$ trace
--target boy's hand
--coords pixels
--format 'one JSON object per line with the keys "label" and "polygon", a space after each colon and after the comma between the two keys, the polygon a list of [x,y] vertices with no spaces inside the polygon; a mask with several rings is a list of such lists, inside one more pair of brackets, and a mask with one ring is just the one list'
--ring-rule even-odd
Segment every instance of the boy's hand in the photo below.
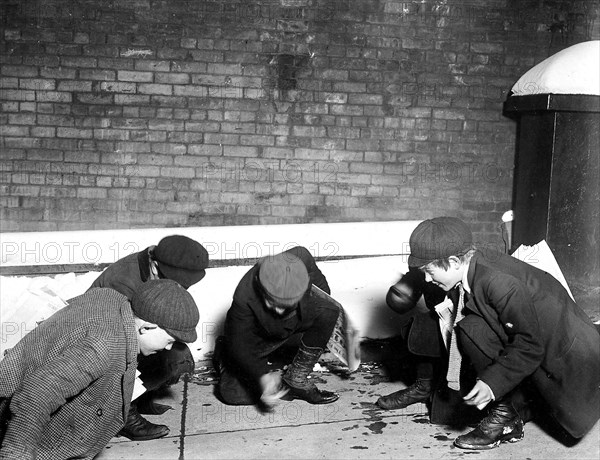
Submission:
{"label": "boy's hand", "polygon": [[260,377],[260,384],[262,391],[261,400],[266,406],[270,408],[274,406],[282,396],[283,396],[289,391],[282,388],[282,383],[281,374],[278,372],[270,372],[272,373],[265,374]]}
{"label": "boy's hand", "polygon": [[467,405],[472,405],[476,406],[479,410],[483,409],[489,403],[494,400],[494,396],[492,391],[490,387],[484,382],[478,379],[473,388],[467,395],[463,397],[464,400]]}

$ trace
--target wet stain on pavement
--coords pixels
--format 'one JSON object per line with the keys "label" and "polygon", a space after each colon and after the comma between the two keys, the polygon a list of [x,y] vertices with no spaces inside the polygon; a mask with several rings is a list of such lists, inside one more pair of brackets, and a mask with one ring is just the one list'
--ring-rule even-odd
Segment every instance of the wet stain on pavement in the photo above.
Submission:
{"label": "wet stain on pavement", "polygon": [[387,423],[380,421],[367,425],[368,426],[365,427],[371,430],[373,434],[382,434],[382,430],[387,426]]}
{"label": "wet stain on pavement", "polygon": [[416,418],[412,420],[415,423],[423,424],[427,424],[429,423],[429,419],[427,418]]}
{"label": "wet stain on pavement", "polygon": [[360,426],[357,424],[354,425],[350,427],[348,427],[342,428],[341,432],[342,431],[347,431],[355,429],[356,429]]}
{"label": "wet stain on pavement", "polygon": [[373,421],[373,422],[382,420],[381,414],[383,410],[373,403],[361,402],[360,405],[364,416],[368,417],[368,421]]}

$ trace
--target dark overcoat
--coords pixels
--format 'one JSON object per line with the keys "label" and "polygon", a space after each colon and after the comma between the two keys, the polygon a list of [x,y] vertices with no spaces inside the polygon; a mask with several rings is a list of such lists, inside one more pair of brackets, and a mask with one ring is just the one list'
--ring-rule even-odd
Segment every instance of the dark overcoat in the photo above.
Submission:
{"label": "dark overcoat", "polygon": [[547,403],[554,418],[574,437],[582,437],[596,422],[600,415],[600,335],[586,313],[574,302],[559,281],[549,274],[509,255],[488,251],[484,253],[477,251],[470,262],[467,278],[471,293],[465,307],[472,313],[481,316],[502,341],[503,351],[478,377],[489,385],[497,399],[501,398],[526,378],[531,377],[539,392]]}
{"label": "dark overcoat", "polygon": [[10,408],[11,416],[0,452],[0,459],[30,458],[56,460],[71,458],[91,459],[101,451],[123,426],[133,393],[137,361],[138,347],[134,318],[127,298],[113,289],[97,288],[70,300],[69,304],[44,321],[22,339],[0,362],[0,398],[11,398]]}
{"label": "dark overcoat", "polygon": [[[256,351],[265,348],[269,343],[280,344],[313,321],[316,310],[315,304],[309,300],[309,292],[300,301],[298,307],[293,313],[283,318],[272,314],[264,306],[264,302],[257,278],[259,267],[259,262],[243,276],[235,291],[232,304],[227,314],[225,324],[225,335],[227,343],[229,361],[237,371],[252,381],[256,381],[269,370],[266,358]],[[327,280],[316,264],[314,258],[306,248],[298,246],[284,252],[294,254],[303,261],[309,274],[310,282],[329,294],[330,290]]]}
{"label": "dark overcoat", "polygon": [[144,250],[124,257],[109,265],[96,279],[92,284],[90,288],[99,287],[108,287],[116,290],[124,295],[130,300],[137,289],[150,278],[150,268],[149,251],[151,247]]}

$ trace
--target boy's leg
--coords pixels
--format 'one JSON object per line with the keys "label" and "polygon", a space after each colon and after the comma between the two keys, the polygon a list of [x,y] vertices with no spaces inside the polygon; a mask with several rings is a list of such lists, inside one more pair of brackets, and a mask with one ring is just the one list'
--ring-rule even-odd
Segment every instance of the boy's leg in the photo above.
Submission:
{"label": "boy's leg", "polygon": [[[523,420],[513,402],[522,404],[524,400],[520,389],[517,388],[501,399],[491,402],[488,406],[488,415],[484,417],[476,428],[467,434],[458,436],[454,443],[458,447],[473,450],[487,450],[498,446],[504,442],[517,442],[523,438]],[[467,315],[457,325],[457,337],[459,348],[464,356],[468,357],[477,374],[491,364],[496,357],[500,355],[504,348],[502,339],[497,336],[482,318],[476,315]],[[464,389],[463,393],[471,390]]]}
{"label": "boy's leg", "polygon": [[[213,355],[213,365],[219,378],[216,389],[218,397],[223,403],[231,405],[249,405],[260,404],[261,390],[258,385],[258,382],[253,382],[246,378],[235,370],[228,355],[227,340],[226,336],[219,336],[216,340]],[[271,341],[263,341],[255,351],[257,357],[266,359],[269,355],[286,343],[288,339],[283,340]]]}
{"label": "boy's leg", "polygon": [[308,377],[325,349],[335,327],[340,311],[338,306],[325,303],[320,299],[312,298],[309,302],[307,310],[308,321],[303,324],[299,332],[303,332],[300,346],[292,362],[283,376],[283,380],[289,386],[289,393],[283,398],[288,400],[295,399],[301,399],[313,404],[327,404],[335,401],[340,397],[332,392],[319,390]]}
{"label": "boy's leg", "polygon": [[151,423],[140,414],[162,414],[171,408],[170,406],[154,403],[152,392],[164,386],[175,384],[183,374],[193,372],[195,365],[191,352],[186,344],[179,342],[175,342],[170,350],[164,350],[152,355],[139,357],[138,368],[140,372],[140,378],[147,390],[145,394],[131,403],[130,410],[125,425],[120,434],[130,439],[139,441],[159,438],[165,436],[169,431],[168,426]]}
{"label": "boy's leg", "polygon": [[218,397],[224,403],[230,405],[252,405],[258,402],[260,395],[257,395],[257,389],[249,382],[245,382],[231,371],[227,362],[227,348],[226,339],[223,335],[216,338],[212,361],[215,371],[219,378],[216,388]]}
{"label": "boy's leg", "polygon": [[139,360],[138,365],[138,369],[141,373],[140,377],[148,392],[177,383],[182,375],[189,373],[193,373],[195,367],[195,363],[189,347],[185,343],[175,342],[170,350],[163,350],[157,353],[147,356],[142,356]]}
{"label": "boy's leg", "polygon": [[404,323],[401,329],[400,334],[416,363],[416,379],[414,383],[406,388],[379,398],[375,403],[380,407],[387,410],[400,409],[419,402],[427,403],[433,395],[435,384],[435,373],[440,371],[445,365],[442,359],[440,336],[437,319],[432,317],[430,311],[421,311],[418,307],[413,310],[411,315],[404,317]]}

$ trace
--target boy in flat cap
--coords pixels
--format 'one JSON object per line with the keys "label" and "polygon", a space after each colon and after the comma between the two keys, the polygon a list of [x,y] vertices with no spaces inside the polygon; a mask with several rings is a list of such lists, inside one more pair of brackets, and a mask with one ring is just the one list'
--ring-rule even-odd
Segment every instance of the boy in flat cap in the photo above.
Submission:
{"label": "boy in flat cap", "polygon": [[[327,280],[317,266],[313,257],[306,248],[298,246],[279,254],[263,258],[246,273],[235,290],[232,305],[227,314],[225,325],[225,336],[219,338],[215,347],[214,362],[220,376],[218,390],[221,400],[228,404],[255,404],[261,402],[268,410],[282,393],[287,391],[286,399],[301,399],[313,404],[328,404],[338,399],[338,394],[320,390],[307,378],[323,352],[335,326],[340,308],[310,294],[312,284],[330,294]],[[277,372],[269,372],[267,356],[280,347],[294,335],[302,334],[300,347],[283,377]]]}
{"label": "boy in flat cap", "polygon": [[173,280],[151,280],[135,289],[130,302],[125,296],[112,289],[94,288],[70,300],[68,305],[54,314],[30,332],[14,347],[10,349],[0,364],[0,406],[4,408],[0,418],[0,459],[21,459],[56,460],[76,458],[92,460],[124,425],[133,393],[138,354],[150,355],[171,347],[175,341],[192,342],[197,339],[196,328],[199,318],[197,306],[189,293]]}
{"label": "boy in flat cap", "polygon": [[[420,223],[410,237],[409,267],[416,267],[424,272],[426,280],[448,292],[457,287],[461,295],[454,313],[455,321],[449,338],[450,350],[447,379],[449,387],[460,389],[466,404],[481,409],[488,406],[488,413],[474,430],[457,437],[454,444],[461,448],[474,450],[491,449],[505,442],[515,442],[523,439],[523,420],[524,402],[534,397],[572,438],[582,438],[599,419],[600,389],[600,335],[587,315],[575,303],[561,284],[552,275],[508,255],[491,251],[480,252],[473,244],[471,231],[462,220],[450,217],[438,217]],[[458,345],[458,358],[462,357],[471,364],[476,374],[476,382],[467,386],[456,370],[460,368],[460,361],[455,359],[453,343]]]}
{"label": "boy in flat cap", "polygon": [[[116,290],[130,299],[137,288],[149,280],[168,279],[174,280],[186,289],[201,280],[205,275],[209,260],[208,252],[201,244],[185,236],[179,235],[172,235],[164,238],[156,245],[125,257],[107,267],[93,283],[91,287],[108,287]],[[139,414],[161,414],[168,410],[169,406],[158,404],[152,401],[152,390],[156,390],[165,385],[177,382],[181,374],[194,372],[194,360],[188,347],[180,342],[176,342],[171,349],[149,356],[140,356],[139,363],[140,377],[149,391],[137,400],[136,404],[132,404],[126,424],[120,434],[130,439],[139,441],[159,438],[169,434],[168,426],[151,423]]]}

